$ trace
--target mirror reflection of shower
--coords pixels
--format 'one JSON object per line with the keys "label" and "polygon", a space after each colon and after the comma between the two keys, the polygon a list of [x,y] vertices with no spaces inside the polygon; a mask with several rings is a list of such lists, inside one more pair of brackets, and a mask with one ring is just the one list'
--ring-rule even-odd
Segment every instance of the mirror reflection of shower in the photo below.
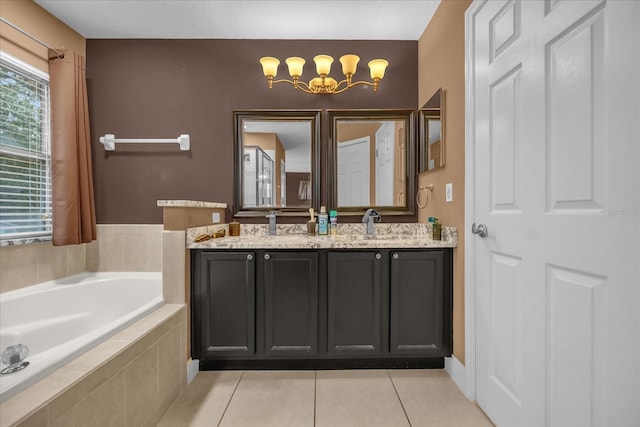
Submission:
{"label": "mirror reflection of shower", "polygon": [[264,207],[283,208],[308,208],[312,206],[311,149],[311,140],[312,134],[311,123],[307,120],[274,120],[244,119],[242,125],[242,198],[243,208],[260,208]]}

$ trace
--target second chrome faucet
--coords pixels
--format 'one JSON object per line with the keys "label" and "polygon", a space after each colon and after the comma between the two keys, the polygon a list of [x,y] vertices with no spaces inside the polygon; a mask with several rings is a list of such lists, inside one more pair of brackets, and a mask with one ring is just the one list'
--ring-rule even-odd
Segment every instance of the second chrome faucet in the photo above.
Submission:
{"label": "second chrome faucet", "polygon": [[362,218],[362,223],[366,225],[366,235],[374,235],[374,222],[380,222],[381,218],[380,214],[374,209],[368,209]]}
{"label": "second chrome faucet", "polygon": [[268,215],[265,217],[269,219],[269,235],[276,235],[276,221],[277,211],[270,211]]}

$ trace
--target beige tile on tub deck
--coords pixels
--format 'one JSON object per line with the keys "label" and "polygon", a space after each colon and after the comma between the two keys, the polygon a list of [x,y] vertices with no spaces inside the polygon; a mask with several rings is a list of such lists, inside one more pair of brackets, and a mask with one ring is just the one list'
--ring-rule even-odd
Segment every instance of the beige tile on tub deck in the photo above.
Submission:
{"label": "beige tile on tub deck", "polygon": [[157,353],[158,349],[157,344],[154,344],[125,367],[124,371],[125,375],[125,425],[133,427],[141,426],[154,412],[158,404],[158,362]]}
{"label": "beige tile on tub deck", "polygon": [[16,425],[16,427],[46,427],[48,424],[48,408],[49,407],[45,406],[33,414],[23,421]]}
{"label": "beige tile on tub deck", "polygon": [[108,427],[112,426],[117,427],[124,426],[125,385],[124,370],[115,375],[91,393],[74,407],[74,420],[76,426],[91,427],[91,426]]}
{"label": "beige tile on tub deck", "polygon": [[225,413],[219,427],[270,427],[296,427],[313,426],[315,377],[314,371],[246,371],[242,377]]}
{"label": "beige tile on tub deck", "polygon": [[180,323],[169,332],[160,338],[157,348],[158,348],[157,356],[158,360],[158,402],[161,403],[168,399],[175,400],[181,389],[181,377],[184,373],[181,361],[183,352],[181,345],[181,334]]}
{"label": "beige tile on tub deck", "polygon": [[386,370],[341,370],[337,371],[318,371],[316,382],[316,421],[315,426],[320,427],[336,426],[353,427],[406,427],[410,425],[405,414]]}
{"label": "beige tile on tub deck", "polygon": [[202,427],[217,426],[225,411],[243,373],[242,371],[204,371],[199,373],[178,398],[160,422],[157,427]]}
{"label": "beige tile on tub deck", "polygon": [[472,402],[467,399],[444,370],[427,370],[389,370],[390,375],[413,427],[425,426],[478,427],[491,426],[493,425],[482,411]]}

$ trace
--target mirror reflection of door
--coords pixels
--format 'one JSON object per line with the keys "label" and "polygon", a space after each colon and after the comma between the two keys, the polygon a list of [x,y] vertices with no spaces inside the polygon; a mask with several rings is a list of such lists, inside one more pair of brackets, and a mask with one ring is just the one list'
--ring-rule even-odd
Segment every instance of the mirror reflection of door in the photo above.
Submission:
{"label": "mirror reflection of door", "polygon": [[355,206],[368,206],[370,198],[369,179],[370,173],[369,166],[370,140],[369,136],[366,136],[338,143],[338,166],[337,170],[338,178],[338,206],[344,207]]}
{"label": "mirror reflection of door", "polygon": [[336,174],[337,208],[354,207],[385,206],[402,206],[406,203],[405,192],[406,181],[405,120],[362,119],[350,120],[341,118],[336,125]]}
{"label": "mirror reflection of door", "polygon": [[[302,121],[272,120],[242,120],[242,143],[245,154],[245,158],[243,162],[243,198],[243,208],[262,207],[272,207],[276,208],[295,207],[307,208],[312,206],[311,181],[311,142],[312,132],[311,123],[307,120]],[[252,153],[247,158],[247,151],[258,149],[268,157],[270,162],[265,159],[260,166],[258,161],[254,166]],[[261,168],[260,173],[254,168]]]}
{"label": "mirror reflection of door", "polygon": [[280,202],[281,206],[286,206],[286,164],[284,160],[285,159],[282,159],[280,165],[280,198],[281,198]]}
{"label": "mirror reflection of door", "polygon": [[375,179],[375,195],[376,205],[383,206],[389,206],[393,205],[394,179],[394,143],[395,139],[393,122],[388,121],[383,123],[376,133],[376,157],[375,162],[376,166]]}

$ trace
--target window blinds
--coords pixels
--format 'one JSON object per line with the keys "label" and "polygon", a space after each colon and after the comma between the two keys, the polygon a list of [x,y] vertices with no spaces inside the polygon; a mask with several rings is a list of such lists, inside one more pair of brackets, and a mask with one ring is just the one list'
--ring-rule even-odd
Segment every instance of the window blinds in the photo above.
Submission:
{"label": "window blinds", "polygon": [[48,75],[19,60],[0,52],[0,240],[42,237],[51,237],[51,184],[49,118],[49,90]]}

